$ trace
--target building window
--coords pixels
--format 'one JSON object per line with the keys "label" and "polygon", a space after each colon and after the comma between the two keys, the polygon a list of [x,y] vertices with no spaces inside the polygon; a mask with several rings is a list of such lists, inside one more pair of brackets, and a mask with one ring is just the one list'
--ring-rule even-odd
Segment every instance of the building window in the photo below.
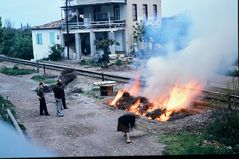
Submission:
{"label": "building window", "polygon": [[37,45],[42,45],[42,34],[41,33],[37,33],[36,36],[36,41]]}
{"label": "building window", "polygon": [[148,11],[147,4],[143,4],[143,20],[146,21],[148,20]]}
{"label": "building window", "polygon": [[53,45],[55,44],[55,36],[54,32],[50,32],[50,44]]}
{"label": "building window", "polygon": [[132,4],[132,13],[133,21],[137,21],[137,4]]}
{"label": "building window", "polygon": [[95,21],[99,21],[100,20],[101,8],[100,6],[95,6],[94,9],[94,19]]}
{"label": "building window", "polygon": [[114,20],[120,20],[120,11],[118,3],[117,5],[114,5]]}
{"label": "building window", "polygon": [[157,5],[155,3],[153,6],[153,20],[156,21],[157,19]]}

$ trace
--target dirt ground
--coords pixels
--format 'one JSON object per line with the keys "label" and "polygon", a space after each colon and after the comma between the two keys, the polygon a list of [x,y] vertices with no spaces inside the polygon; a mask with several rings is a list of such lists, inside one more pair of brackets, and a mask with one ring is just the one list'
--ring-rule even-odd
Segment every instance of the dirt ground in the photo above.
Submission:
{"label": "dirt ground", "polygon": [[[53,93],[46,94],[47,107],[51,116],[39,116],[39,102],[36,97],[34,90],[38,85],[38,82],[29,79],[35,74],[20,76],[7,76],[3,74],[0,74],[0,94],[10,100],[16,107],[17,117],[20,122],[26,127],[26,131],[29,139],[36,144],[43,146],[48,149],[56,152],[57,156],[119,156],[142,155],[161,155],[164,145],[162,145],[154,135],[138,129],[134,130],[131,135],[134,143],[130,144],[126,144],[125,140],[122,133],[116,131],[117,121],[118,117],[125,113],[122,111],[111,109],[105,105],[95,104],[94,100],[89,98],[83,94],[69,94],[66,88],[66,98],[69,109],[63,110],[65,117],[57,117]],[[79,85],[87,86],[86,82],[89,81],[87,78],[77,77],[81,79]],[[93,86],[93,83],[88,83]]]}
{"label": "dirt ground", "polygon": [[[56,156],[126,156],[137,155],[141,156],[146,155],[161,155],[165,145],[161,144],[157,137],[157,133],[165,134],[175,132],[179,132],[183,130],[191,130],[195,128],[199,128],[205,124],[209,118],[212,110],[207,110],[202,113],[190,116],[179,120],[169,121],[165,123],[149,120],[143,117],[137,120],[137,127],[131,134],[133,143],[127,145],[122,133],[116,131],[117,121],[118,117],[124,114],[124,111],[111,108],[103,103],[108,99],[102,99],[99,94],[91,91],[94,86],[93,83],[100,80],[79,76],[65,88],[66,96],[66,103],[69,109],[63,110],[65,117],[57,117],[53,92],[46,94],[46,100],[48,109],[51,116],[39,116],[39,102],[36,97],[35,89],[38,85],[38,83],[30,78],[36,74],[20,76],[8,76],[0,73],[0,94],[8,99],[16,106],[17,118],[26,128],[27,136],[33,143],[43,146],[47,149],[56,152]],[[47,73],[58,76],[60,72],[51,71],[47,70]],[[82,93],[71,93],[75,88],[82,89]],[[6,62],[0,62],[0,67],[4,65],[14,65]],[[119,84],[113,88],[116,90],[122,88],[122,84]],[[127,72],[121,72],[125,74]]]}

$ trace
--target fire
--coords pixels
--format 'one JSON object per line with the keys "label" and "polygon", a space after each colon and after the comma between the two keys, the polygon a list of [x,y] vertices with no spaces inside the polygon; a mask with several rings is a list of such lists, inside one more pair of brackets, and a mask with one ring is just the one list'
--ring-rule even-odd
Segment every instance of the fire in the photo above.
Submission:
{"label": "fire", "polygon": [[[174,113],[181,111],[179,110],[187,109],[190,105],[195,97],[201,93],[202,87],[199,83],[194,81],[190,81],[185,84],[177,84],[167,90],[162,94],[159,94],[157,98],[153,101],[151,101],[152,105],[145,107],[142,112],[142,109],[140,112],[141,106],[141,102],[140,98],[137,98],[135,102],[127,109],[127,111],[140,115],[146,116],[148,112],[159,111],[161,114],[154,118],[155,120],[162,121],[167,121],[173,114]],[[133,96],[138,95],[139,91],[139,90],[143,89],[140,86],[140,81],[138,77],[134,82],[132,87],[129,89],[123,89],[118,91],[118,93],[110,105],[112,106],[116,106],[117,101],[123,97],[123,95],[126,91],[127,90],[130,95]],[[148,97],[145,98],[149,99]]]}
{"label": "fire", "polygon": [[128,111],[134,113],[138,115],[140,115],[138,108],[138,107],[140,104],[140,99],[137,99],[135,103],[130,107]]}
{"label": "fire", "polygon": [[115,106],[117,101],[121,98],[126,91],[124,89],[120,89],[122,90],[119,90],[116,96],[112,102],[110,104],[111,106]]}
{"label": "fire", "polygon": [[138,95],[139,92],[141,88],[140,87],[140,75],[137,75],[136,79],[133,81],[132,87],[127,89],[127,90],[130,94],[131,95],[135,96]]}

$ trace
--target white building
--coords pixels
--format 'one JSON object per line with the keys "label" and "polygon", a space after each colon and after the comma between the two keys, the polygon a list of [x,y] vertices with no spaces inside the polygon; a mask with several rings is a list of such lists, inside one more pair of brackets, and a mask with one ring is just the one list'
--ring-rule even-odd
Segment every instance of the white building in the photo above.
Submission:
{"label": "white building", "polygon": [[34,60],[45,58],[47,58],[50,53],[50,47],[54,45],[55,44],[62,44],[62,36],[61,25],[61,21],[62,20],[38,26],[32,28],[32,38],[33,48]]}
{"label": "white building", "polygon": [[[111,54],[125,54],[126,56],[132,51],[134,42],[133,33],[133,26],[137,22],[144,21],[146,25],[152,25],[159,26],[161,19],[161,0],[72,0],[68,7],[68,32],[69,36],[68,40],[70,51],[70,59],[78,59],[82,56],[94,56],[97,51],[94,44],[94,40],[107,39],[112,39],[118,42],[121,45],[114,45],[110,47]],[[40,59],[49,55],[49,47],[53,44],[59,43],[64,46],[66,41],[67,29],[65,21],[60,21],[36,27],[34,27],[32,31],[33,43],[34,59]],[[65,57],[67,57],[67,52],[65,48]],[[61,10],[65,11],[64,5]]]}

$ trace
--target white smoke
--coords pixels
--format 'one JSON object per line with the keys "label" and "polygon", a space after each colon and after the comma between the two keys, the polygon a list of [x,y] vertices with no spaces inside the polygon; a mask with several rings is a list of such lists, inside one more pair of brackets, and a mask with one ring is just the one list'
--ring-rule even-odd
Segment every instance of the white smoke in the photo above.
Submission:
{"label": "white smoke", "polygon": [[186,11],[191,15],[192,25],[191,40],[186,48],[176,53],[171,51],[167,57],[155,57],[148,60],[147,67],[147,78],[146,79],[148,87],[145,91],[145,93],[151,92],[152,95],[157,94],[163,91],[163,86],[177,82],[184,83],[191,80],[196,80],[204,84],[218,71],[218,69],[227,67],[237,59],[238,49],[238,33],[237,10],[237,0],[197,0],[191,0],[186,2],[188,2],[188,6],[192,6]]}

